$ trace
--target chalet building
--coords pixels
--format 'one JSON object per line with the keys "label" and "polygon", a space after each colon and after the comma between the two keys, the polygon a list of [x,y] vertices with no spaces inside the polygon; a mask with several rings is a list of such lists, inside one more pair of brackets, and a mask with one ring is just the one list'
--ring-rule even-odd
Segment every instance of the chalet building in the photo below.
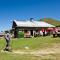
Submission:
{"label": "chalet building", "polygon": [[[14,37],[17,38],[18,34],[17,36],[19,30],[20,31],[24,31],[22,32],[27,33],[27,35],[29,35],[33,36],[35,34],[33,33],[41,30],[45,31],[43,30],[47,28],[50,27],[48,28],[55,27],[54,25],[49,24],[45,22],[39,21],[29,21],[31,20],[27,21],[20,21],[14,20],[13,23],[12,28],[14,31]],[[26,35],[25,35],[25,36],[26,36]]]}

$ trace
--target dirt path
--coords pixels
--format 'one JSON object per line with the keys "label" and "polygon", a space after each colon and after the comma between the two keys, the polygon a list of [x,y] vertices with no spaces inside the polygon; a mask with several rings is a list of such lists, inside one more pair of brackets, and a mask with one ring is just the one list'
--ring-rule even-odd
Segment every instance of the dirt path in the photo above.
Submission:
{"label": "dirt path", "polygon": [[57,45],[51,48],[42,49],[38,50],[30,51],[24,51],[16,50],[18,51],[13,50],[13,53],[18,54],[23,54],[21,55],[26,54],[30,54],[38,56],[42,55],[53,54],[59,53],[60,55],[60,44],[58,45]]}
{"label": "dirt path", "polygon": [[27,51],[22,51],[16,50],[18,51],[13,51],[13,53],[19,54],[23,54],[21,55],[26,54],[39,55],[44,55],[51,54],[60,53],[60,49],[56,48],[58,49],[49,48],[51,49],[40,50],[32,51],[25,52]]}
{"label": "dirt path", "polygon": [[[51,48],[42,49],[38,50],[31,51],[31,50],[26,51],[14,50],[10,53],[14,54],[22,54],[20,55],[28,54],[38,56],[43,55],[54,54],[59,53],[60,55],[60,44],[58,45],[57,45]],[[2,50],[2,52],[3,52],[3,51]]]}

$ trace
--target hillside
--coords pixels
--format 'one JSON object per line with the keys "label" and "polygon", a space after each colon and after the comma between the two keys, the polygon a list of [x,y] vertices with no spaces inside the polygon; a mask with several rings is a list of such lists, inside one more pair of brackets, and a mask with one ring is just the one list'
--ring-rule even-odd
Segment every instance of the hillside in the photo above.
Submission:
{"label": "hillside", "polygon": [[42,21],[46,22],[55,26],[60,26],[60,21],[58,21],[54,19],[50,18],[44,18],[39,20]]}

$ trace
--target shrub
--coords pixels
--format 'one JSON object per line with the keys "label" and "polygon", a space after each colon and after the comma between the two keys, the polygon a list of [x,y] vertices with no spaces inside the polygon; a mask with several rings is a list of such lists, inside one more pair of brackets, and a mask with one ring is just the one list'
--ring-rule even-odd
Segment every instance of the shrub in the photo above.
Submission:
{"label": "shrub", "polygon": [[18,33],[18,38],[23,38],[24,36],[24,32],[20,31]]}

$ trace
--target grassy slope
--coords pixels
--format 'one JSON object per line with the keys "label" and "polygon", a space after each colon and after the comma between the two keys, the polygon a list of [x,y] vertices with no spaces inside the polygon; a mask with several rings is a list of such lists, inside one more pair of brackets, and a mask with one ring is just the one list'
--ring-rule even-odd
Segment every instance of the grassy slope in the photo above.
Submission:
{"label": "grassy slope", "polygon": [[[12,41],[11,42],[12,48],[16,50],[16,49],[21,50],[27,50],[23,47],[27,46],[31,49],[29,50],[33,49],[31,50],[37,49],[41,49],[51,47],[55,44],[60,44],[60,38],[53,38],[50,36],[46,36],[48,37],[44,37],[30,38],[25,38],[15,39],[11,39]],[[41,56],[25,55],[14,54],[8,53],[4,53],[0,52],[0,56],[0,60],[15,60],[13,59],[18,60],[59,60],[60,58],[60,54],[53,54]],[[5,40],[4,39],[0,39],[0,51],[5,47]]]}
{"label": "grassy slope", "polygon": [[60,26],[60,21],[54,20],[56,19],[48,18],[44,18],[39,20],[44,21],[51,24],[56,26]]}
{"label": "grassy slope", "polygon": [[[27,46],[31,49],[30,50],[43,48],[49,47],[53,45],[53,43],[60,43],[60,42],[59,38],[52,39],[51,37],[39,37],[40,38],[36,37],[38,38],[27,38],[23,39],[25,38],[14,40],[16,41],[12,41],[13,44],[12,45],[13,47],[11,48],[15,49],[19,49],[22,50],[20,49],[25,50],[25,48],[23,47]],[[49,38],[49,40],[47,39]]]}

